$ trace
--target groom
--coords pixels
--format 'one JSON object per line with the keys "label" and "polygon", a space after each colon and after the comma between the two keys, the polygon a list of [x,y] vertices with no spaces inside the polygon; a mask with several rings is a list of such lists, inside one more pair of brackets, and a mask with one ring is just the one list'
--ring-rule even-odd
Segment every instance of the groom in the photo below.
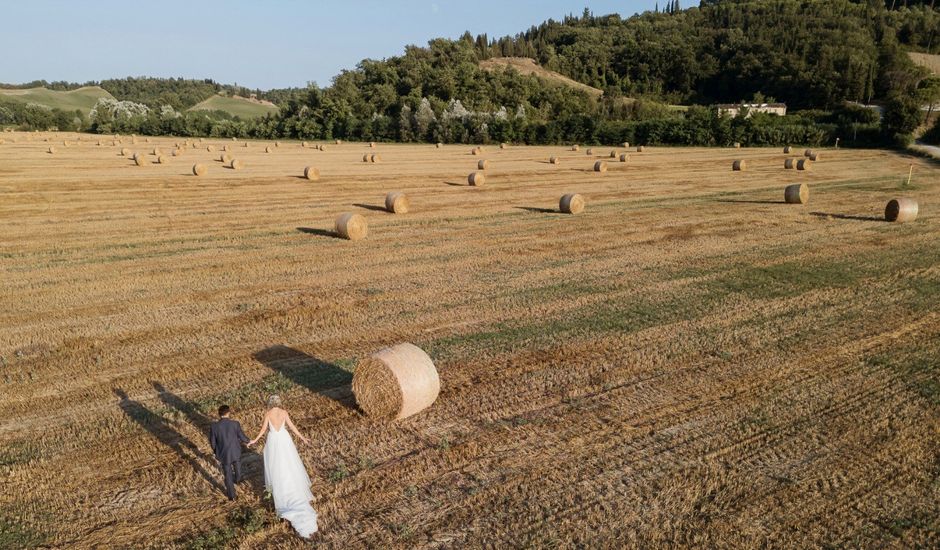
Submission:
{"label": "groom", "polygon": [[243,431],[239,422],[229,418],[230,410],[229,405],[221,405],[218,410],[220,419],[211,425],[209,437],[212,449],[222,468],[227,495],[230,501],[235,501],[235,494],[234,483],[241,482],[241,444],[250,441]]}

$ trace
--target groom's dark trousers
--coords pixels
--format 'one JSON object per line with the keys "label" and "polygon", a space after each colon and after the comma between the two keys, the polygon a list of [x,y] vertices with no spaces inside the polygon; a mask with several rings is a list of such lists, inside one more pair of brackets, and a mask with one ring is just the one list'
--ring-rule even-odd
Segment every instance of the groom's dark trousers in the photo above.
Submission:
{"label": "groom's dark trousers", "polygon": [[235,491],[234,484],[241,481],[241,470],[240,466],[241,452],[241,445],[250,441],[241,428],[240,423],[228,418],[223,418],[211,425],[209,438],[212,449],[222,469],[227,495],[230,500],[235,500]]}

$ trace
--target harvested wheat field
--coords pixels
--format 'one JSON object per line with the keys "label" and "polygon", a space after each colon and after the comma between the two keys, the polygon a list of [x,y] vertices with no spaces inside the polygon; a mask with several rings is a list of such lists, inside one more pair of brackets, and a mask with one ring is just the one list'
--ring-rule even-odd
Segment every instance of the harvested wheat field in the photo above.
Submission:
{"label": "harvested wheat field", "polygon": [[[141,169],[113,148],[59,134],[75,144],[50,156],[42,139],[0,145],[0,221],[2,225],[0,316],[0,537],[12,546],[147,548],[188,547],[214,540],[242,548],[306,546],[264,501],[260,448],[247,453],[237,503],[226,502],[205,433],[218,405],[228,403],[251,437],[257,432],[266,396],[277,391],[311,445],[298,447],[311,474],[324,547],[399,548],[695,546],[714,547],[928,547],[940,544],[940,307],[940,177],[934,163],[892,152],[826,149],[810,173],[785,170],[782,148],[688,149],[653,147],[597,174],[593,159],[565,147],[487,147],[480,156],[492,161],[484,188],[466,184],[479,159],[464,145],[380,145],[382,164],[362,163],[369,144],[344,143],[319,151],[286,141],[268,155],[261,140],[238,152],[245,168],[229,170],[205,146]],[[399,421],[373,420],[356,408],[350,385],[356,360],[405,341],[429,353],[440,376],[440,394],[428,409]],[[345,211],[367,219],[369,236],[356,242],[336,237],[333,221]],[[915,222],[883,222],[886,203],[911,196],[921,208]],[[558,212],[559,196],[579,192],[590,207],[576,217]],[[407,215],[384,211],[388,191],[403,191],[411,202]],[[808,204],[784,204],[784,187],[797,182],[810,187]],[[149,147],[170,148],[177,138],[153,138]],[[309,164],[321,171],[317,183],[301,177]],[[747,160],[746,173],[727,170],[736,159]],[[205,166],[205,176],[193,176],[194,162]],[[903,187],[912,163],[913,184]]]}

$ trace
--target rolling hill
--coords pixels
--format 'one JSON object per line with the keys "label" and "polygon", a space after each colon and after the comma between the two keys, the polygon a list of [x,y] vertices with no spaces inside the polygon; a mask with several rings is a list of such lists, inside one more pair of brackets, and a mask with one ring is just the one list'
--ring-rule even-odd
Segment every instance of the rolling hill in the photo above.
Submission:
{"label": "rolling hill", "polygon": [[215,95],[190,108],[189,111],[204,110],[219,110],[244,119],[260,118],[270,113],[276,113],[279,109],[275,105],[237,96],[227,96]]}
{"label": "rolling hill", "polygon": [[524,75],[534,75],[547,83],[571,87],[585,92],[592,97],[598,98],[603,95],[603,91],[579,82],[556,72],[546,69],[537,64],[534,59],[523,57],[496,57],[480,61],[480,69],[491,71],[510,67]]}
{"label": "rolling hill", "polygon": [[57,91],[44,88],[14,89],[0,89],[0,98],[9,99],[26,103],[34,103],[54,108],[71,111],[80,110],[89,113],[99,98],[112,98],[113,96],[102,88],[95,86],[88,86],[69,91]]}

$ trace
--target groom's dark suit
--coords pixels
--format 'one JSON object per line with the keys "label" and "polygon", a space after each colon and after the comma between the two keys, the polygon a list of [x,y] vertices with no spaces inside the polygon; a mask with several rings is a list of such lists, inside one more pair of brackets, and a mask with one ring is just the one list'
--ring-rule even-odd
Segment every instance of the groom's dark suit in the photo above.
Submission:
{"label": "groom's dark suit", "polygon": [[[209,438],[212,449],[222,468],[227,494],[230,500],[235,500],[235,493],[234,484],[241,481],[240,461],[241,457],[241,444],[250,441],[241,428],[240,423],[229,418],[222,418],[211,425]],[[233,483],[233,473],[235,478]]]}

